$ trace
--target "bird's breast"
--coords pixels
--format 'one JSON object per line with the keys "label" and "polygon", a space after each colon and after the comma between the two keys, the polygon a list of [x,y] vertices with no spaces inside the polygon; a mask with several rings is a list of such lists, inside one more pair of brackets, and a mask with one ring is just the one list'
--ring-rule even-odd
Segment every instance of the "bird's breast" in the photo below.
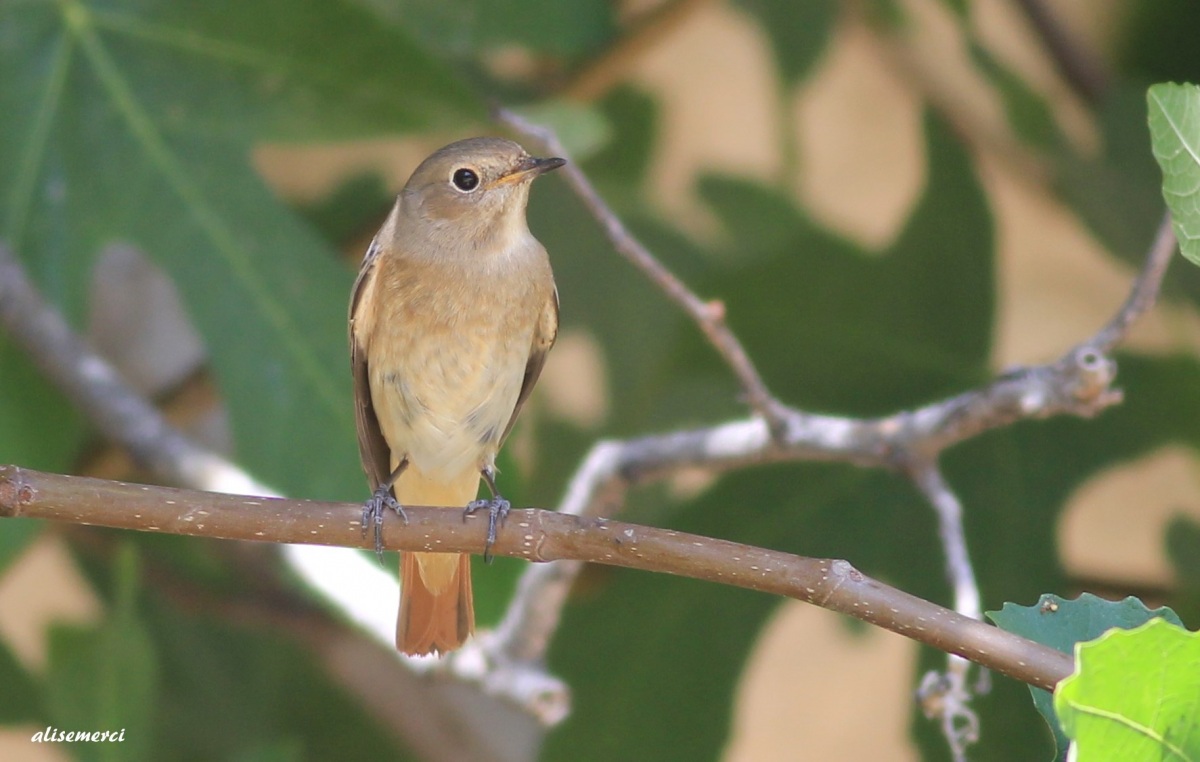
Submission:
{"label": "bird's breast", "polygon": [[381,262],[375,302],[379,305],[367,347],[372,399],[381,429],[395,459],[406,457],[423,472],[455,475],[491,462],[517,401],[541,305],[531,279],[480,276],[454,267],[419,267],[403,262]]}

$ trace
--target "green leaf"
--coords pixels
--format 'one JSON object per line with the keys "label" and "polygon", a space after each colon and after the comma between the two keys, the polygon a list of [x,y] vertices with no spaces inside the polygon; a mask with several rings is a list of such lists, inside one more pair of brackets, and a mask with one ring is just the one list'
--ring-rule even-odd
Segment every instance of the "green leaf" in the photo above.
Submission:
{"label": "green leaf", "polygon": [[1013,72],[992,54],[987,48],[973,41],[969,45],[969,51],[974,62],[991,81],[1001,98],[1010,126],[1021,140],[1036,148],[1056,148],[1066,146],[1066,141],[1045,98],[1031,88],[1025,80]]}
{"label": "green leaf", "polygon": [[218,385],[229,408],[237,459],[261,479],[295,495],[331,499],[361,494],[364,487],[355,451],[344,318],[352,275],[325,244],[265,187],[248,160],[254,141],[362,136],[437,126],[460,128],[483,118],[483,108],[467,87],[396,27],[389,27],[354,3],[218,2],[191,4],[154,0],[117,7],[73,1],[61,3],[8,3],[0,6],[0,111],[11,115],[0,135],[0,235],[11,241],[43,290],[72,317],[81,313],[92,260],[101,247],[115,239],[130,242],[164,265],[207,345]]}
{"label": "green leaf", "polygon": [[577,58],[598,51],[618,33],[617,6],[605,0],[559,0],[550,4],[539,0],[492,0],[486,3],[475,0],[359,0],[382,19],[412,31],[416,37],[446,55],[468,61],[476,60],[482,51],[519,47],[535,53],[568,58]]}
{"label": "green leaf", "polygon": [[5,520],[0,528],[0,576],[4,573],[9,567],[39,535],[44,525],[41,521],[24,518],[10,518]]}
{"label": "green leaf", "polygon": [[51,385],[31,363],[27,357],[4,337],[0,336],[0,442],[0,462],[20,465],[41,470],[65,471],[83,439],[84,430],[81,419],[67,399]]}
{"label": "green leaf", "polygon": [[965,20],[968,18],[969,10],[968,0],[942,0],[942,4],[946,6],[962,19]]}
{"label": "green leaf", "polygon": [[[1130,629],[1157,617],[1181,625],[1177,615],[1168,608],[1150,610],[1140,601],[1131,597],[1119,602],[1107,601],[1085,592],[1075,600],[1068,600],[1052,594],[1043,595],[1036,606],[1027,607],[1007,602],[1000,611],[986,611],[987,616],[1000,627],[1066,653],[1072,653],[1075,643],[1094,639],[1112,627]],[[1055,714],[1052,695],[1046,691],[1030,686],[1033,702],[1055,735],[1059,759],[1064,759],[1067,751],[1067,740]]]}
{"label": "green leaf", "polygon": [[804,2],[790,2],[786,0],[738,0],[738,4],[757,20],[770,41],[778,68],[786,86],[795,85],[809,73],[820,58],[832,37],[840,5],[836,0],[808,0]]}
{"label": "green leaf", "polygon": [[1169,84],[1154,85],[1148,91],[1149,119],[1153,152],[1163,174],[1163,196],[1171,212],[1174,229],[1182,254],[1195,264],[1200,264],[1200,86]]}
{"label": "green leaf", "polygon": [[[715,273],[705,287],[726,301],[728,318],[777,395],[807,407],[865,415],[884,413],[968,387],[985,377],[994,299],[991,259],[994,245],[991,215],[961,147],[939,121],[928,117],[925,130],[929,156],[928,188],[892,247],[876,256],[815,226],[786,197],[772,189],[741,180],[709,177],[701,181],[700,194],[712,207],[727,231],[726,269]],[[687,375],[696,372],[690,364],[713,360],[712,350],[698,340],[689,348]],[[787,326],[787,351],[780,351],[779,321]],[[887,368],[886,372],[864,373],[863,368]],[[725,369],[712,370],[727,378]]]}
{"label": "green leaf", "polygon": [[1081,157],[1065,146],[1058,153],[1058,186],[1064,197],[1114,256],[1140,267],[1163,215],[1162,177],[1151,152],[1146,150],[1150,137],[1146,117],[1146,90],[1118,80],[1098,108],[1102,153],[1097,156]]}
{"label": "green leaf", "polygon": [[82,760],[133,760],[152,759],[153,732],[159,687],[159,666],[154,646],[137,614],[135,604],[138,582],[138,562],[132,546],[125,546],[116,561],[116,597],[106,621],[97,627],[55,627],[50,633],[47,705],[55,726],[64,730],[126,731],[121,743],[78,743],[71,750]]}
{"label": "green leaf", "polygon": [[640,192],[653,157],[658,130],[659,110],[657,102],[650,96],[629,86],[614,89],[600,105],[614,136],[597,152],[588,158],[585,169],[590,178],[613,208],[622,212],[644,209],[645,201]]}
{"label": "green leaf", "polygon": [[611,138],[612,130],[605,116],[594,107],[561,100],[553,100],[513,109],[519,114],[533,123],[552,129],[567,149],[572,158],[577,161],[583,161],[606,145]]}
{"label": "green leaf", "polygon": [[154,758],[163,760],[292,759],[294,746],[300,744],[303,759],[411,760],[375,715],[361,705],[361,697],[349,693],[331,677],[318,658],[292,634],[256,625],[237,625],[206,613],[184,613],[160,602],[147,605],[146,622],[159,650],[162,680]]}
{"label": "green leaf", "polygon": [[1153,620],[1133,630],[1114,629],[1094,641],[1077,645],[1075,673],[1060,683],[1055,692],[1055,706],[1068,736],[1075,742],[1077,759],[1118,760],[1176,760],[1183,762],[1200,759],[1200,679],[1200,636],[1163,620]]}

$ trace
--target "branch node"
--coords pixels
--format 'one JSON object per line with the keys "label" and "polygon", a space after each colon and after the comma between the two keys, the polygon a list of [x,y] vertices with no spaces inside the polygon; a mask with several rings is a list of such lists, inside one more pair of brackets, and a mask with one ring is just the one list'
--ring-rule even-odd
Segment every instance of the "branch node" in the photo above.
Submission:
{"label": "branch node", "polygon": [[14,466],[0,466],[0,515],[8,517],[16,517],[20,515],[20,507],[33,501],[36,495],[35,490],[29,485],[24,483],[21,477],[21,469]]}

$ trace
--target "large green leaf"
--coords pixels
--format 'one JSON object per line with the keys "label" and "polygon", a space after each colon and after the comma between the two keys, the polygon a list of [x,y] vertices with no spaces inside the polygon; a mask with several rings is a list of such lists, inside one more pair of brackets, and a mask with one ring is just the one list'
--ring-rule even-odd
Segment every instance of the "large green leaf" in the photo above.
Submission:
{"label": "large green leaf", "polygon": [[313,497],[349,497],[361,492],[346,368],[345,310],[352,274],[261,182],[248,163],[252,140],[360,136],[477,121],[482,111],[467,89],[402,33],[350,2],[294,5],[286,2],[185,4],[148,0],[136,3],[8,3],[0,11],[0,116],[0,234],[13,243],[47,293],[74,315],[80,314],[92,256],[112,239],[132,242],[166,266],[207,344],[221,390],[230,409],[239,460],[259,477],[291,493]]}
{"label": "large green leaf", "polygon": [[1059,684],[1055,692],[1055,708],[1075,746],[1078,760],[1156,760],[1189,762],[1200,758],[1200,680],[1200,634],[1189,632],[1165,620],[1155,619],[1133,630],[1114,629],[1092,642],[1080,644],[1076,649],[1077,661],[1075,673]]}
{"label": "large green leaf", "polygon": [[1182,253],[1195,264],[1200,264],[1200,86],[1190,85],[1161,84],[1151,87],[1147,95],[1152,148],[1163,174],[1163,195],[1171,212],[1174,230]]}
{"label": "large green leaf", "polygon": [[780,74],[787,85],[793,85],[802,80],[812,69],[823,53],[833,34],[840,4],[832,0],[813,0],[798,3],[785,0],[739,0],[738,4],[757,20],[770,42]]}
{"label": "large green leaf", "polygon": [[533,52],[573,59],[594,52],[617,33],[617,6],[605,0],[560,0],[550,3],[539,0],[493,0],[487,3],[476,0],[359,0],[383,18],[409,29],[447,55],[470,60],[485,52],[520,47]]}

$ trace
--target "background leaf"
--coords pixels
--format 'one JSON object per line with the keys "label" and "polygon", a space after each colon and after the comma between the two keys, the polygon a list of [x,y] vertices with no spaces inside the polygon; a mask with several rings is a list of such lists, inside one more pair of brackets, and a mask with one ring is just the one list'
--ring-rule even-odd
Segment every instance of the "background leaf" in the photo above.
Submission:
{"label": "background leaf", "polygon": [[1155,156],[1163,172],[1163,194],[1172,215],[1174,229],[1182,254],[1196,264],[1200,264],[1200,86],[1164,84],[1152,86],[1148,94],[1151,140]]}

